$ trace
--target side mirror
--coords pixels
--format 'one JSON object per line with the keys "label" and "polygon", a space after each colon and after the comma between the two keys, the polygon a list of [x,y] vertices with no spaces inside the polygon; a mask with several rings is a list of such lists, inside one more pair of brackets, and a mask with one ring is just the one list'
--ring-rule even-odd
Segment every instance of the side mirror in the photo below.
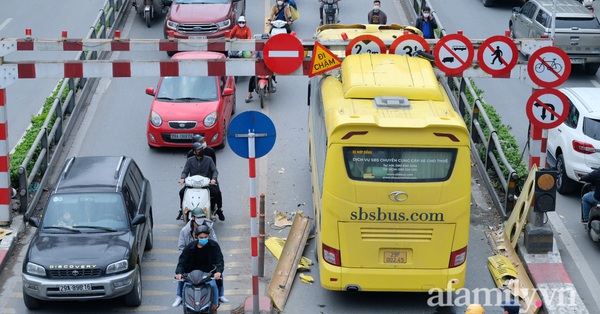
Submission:
{"label": "side mirror", "polygon": [[223,95],[226,96],[230,96],[234,94],[234,90],[231,88],[225,88],[223,92]]}
{"label": "side mirror", "polygon": [[148,95],[153,96],[155,95],[155,91],[154,88],[150,87],[148,87],[147,89],[146,87],[145,93]]}
{"label": "side mirror", "polygon": [[40,219],[37,217],[31,217],[28,219],[28,223],[32,226],[36,228],[39,228],[40,223]]}
{"label": "side mirror", "polygon": [[521,7],[513,7],[512,12],[515,13],[520,14],[521,12]]}
{"label": "side mirror", "polygon": [[146,218],[145,215],[141,214],[139,214],[135,216],[132,221],[132,225],[137,225],[142,224],[146,222]]}

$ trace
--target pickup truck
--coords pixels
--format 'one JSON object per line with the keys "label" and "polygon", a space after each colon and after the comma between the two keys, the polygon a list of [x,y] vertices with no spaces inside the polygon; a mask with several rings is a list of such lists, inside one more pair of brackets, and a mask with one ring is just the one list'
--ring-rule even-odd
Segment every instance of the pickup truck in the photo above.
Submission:
{"label": "pickup truck", "polygon": [[[580,3],[575,0],[556,0],[556,15],[554,45],[564,50],[569,57],[573,65],[582,65],[586,74],[594,75],[600,66],[600,23],[597,17]],[[512,38],[532,38],[551,37],[553,4],[553,0],[529,0],[521,7],[513,8],[509,26]]]}

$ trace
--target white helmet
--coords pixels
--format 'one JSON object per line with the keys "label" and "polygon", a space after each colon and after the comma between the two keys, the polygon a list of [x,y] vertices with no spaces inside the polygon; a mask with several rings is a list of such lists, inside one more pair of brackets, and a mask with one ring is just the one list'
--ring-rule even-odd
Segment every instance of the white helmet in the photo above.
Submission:
{"label": "white helmet", "polygon": [[246,22],[246,20],[244,16],[241,16],[238,18],[238,22]]}

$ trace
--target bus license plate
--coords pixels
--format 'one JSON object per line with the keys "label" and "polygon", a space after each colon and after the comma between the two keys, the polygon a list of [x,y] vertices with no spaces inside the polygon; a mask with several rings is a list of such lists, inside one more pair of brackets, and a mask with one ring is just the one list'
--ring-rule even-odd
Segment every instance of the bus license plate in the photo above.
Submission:
{"label": "bus license plate", "polygon": [[171,139],[176,140],[190,140],[193,138],[193,134],[189,133],[184,133],[180,134],[178,133],[174,133],[170,135]]}
{"label": "bus license plate", "polygon": [[384,263],[406,263],[407,252],[403,251],[384,251]]}
{"label": "bus license plate", "polygon": [[70,291],[87,291],[92,290],[91,284],[74,284],[70,285],[59,285],[59,291],[63,292]]}

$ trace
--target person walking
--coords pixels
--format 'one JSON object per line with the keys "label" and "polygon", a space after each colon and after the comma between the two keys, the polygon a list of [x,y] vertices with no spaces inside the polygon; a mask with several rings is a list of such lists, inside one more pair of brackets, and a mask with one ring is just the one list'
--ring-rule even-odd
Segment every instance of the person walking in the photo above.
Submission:
{"label": "person walking", "polygon": [[416,19],[415,27],[421,30],[425,39],[431,39],[435,38],[434,30],[438,28],[437,23],[431,14],[430,8],[425,5],[422,9],[422,15]]}
{"label": "person walking", "polygon": [[387,24],[387,16],[380,8],[381,3],[380,0],[375,0],[373,3],[373,8],[368,14],[368,23],[371,24],[380,24],[384,25]]}

